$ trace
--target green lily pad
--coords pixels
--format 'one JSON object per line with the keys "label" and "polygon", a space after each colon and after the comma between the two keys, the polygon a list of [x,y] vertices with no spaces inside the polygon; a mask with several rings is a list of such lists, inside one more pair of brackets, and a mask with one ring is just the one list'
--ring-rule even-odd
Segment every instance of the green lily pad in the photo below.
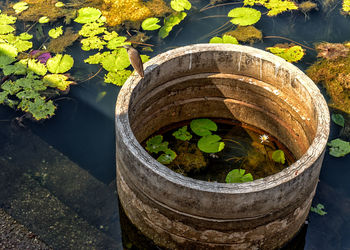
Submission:
{"label": "green lily pad", "polygon": [[47,73],[47,69],[45,65],[39,62],[38,60],[34,59],[29,59],[28,62],[28,68],[29,70],[34,72],[35,74],[43,76],[44,75]]}
{"label": "green lily pad", "polygon": [[275,47],[267,47],[266,49],[272,53],[283,58],[284,59],[289,62],[296,62],[302,59],[305,53],[302,47],[298,45],[287,48]]}
{"label": "green lily pad", "polygon": [[272,153],[272,157],[273,161],[277,162],[278,163],[284,164],[285,162],[285,155],[283,150],[276,150]]}
{"label": "green lily pad", "polygon": [[125,48],[121,48],[112,52],[112,53],[104,57],[101,61],[101,63],[104,69],[111,72],[115,72],[119,70],[122,70],[126,68],[130,65],[128,54]]}
{"label": "green lily pad", "polygon": [[161,26],[158,24],[157,24],[160,20],[158,18],[150,17],[152,18],[148,18],[143,21],[141,26],[143,30],[156,30],[160,28]]}
{"label": "green lily pad", "polygon": [[115,72],[109,72],[105,75],[104,80],[107,83],[111,83],[118,86],[122,86],[130,75],[131,75],[132,72],[129,70],[125,70],[125,69],[123,70],[119,70]]}
{"label": "green lily pad", "polygon": [[187,141],[191,139],[192,137],[192,136],[187,130],[187,126],[182,126],[184,127],[180,128],[172,134],[175,138],[183,141]]}
{"label": "green lily pad", "polygon": [[19,37],[21,40],[25,41],[29,40],[33,38],[33,35],[30,34],[26,32],[24,32],[20,34]]}
{"label": "green lily pad", "polygon": [[187,0],[171,0],[170,4],[172,9],[174,9],[174,10],[179,12],[184,10],[187,9],[185,10],[190,10],[191,8],[191,3]]}
{"label": "green lily pad", "polygon": [[350,153],[350,142],[344,141],[338,138],[337,138],[328,143],[327,145],[330,146],[329,150],[329,154],[335,157],[342,157]]}
{"label": "green lily pad", "polygon": [[5,14],[0,14],[0,25],[10,24],[14,24],[16,22],[17,18],[13,16],[9,16]]}
{"label": "green lily pad", "polygon": [[168,36],[170,31],[172,30],[174,26],[180,23],[187,15],[185,12],[178,12],[173,14],[172,14],[168,17],[164,19],[164,26],[159,30],[158,35],[163,39]]}
{"label": "green lily pad", "polygon": [[200,138],[197,144],[198,148],[202,151],[206,153],[216,153],[224,149],[225,143],[221,141],[221,137],[217,135],[215,135],[209,134],[211,135],[202,136],[204,137]]}
{"label": "green lily pad", "polygon": [[20,2],[19,2],[13,5],[13,9],[14,9],[16,14],[18,14],[24,11],[25,10],[27,10],[29,6],[28,7],[28,3],[22,1]]}
{"label": "green lily pad", "polygon": [[326,215],[328,213],[322,209],[326,208],[324,206],[324,205],[319,203],[316,207],[311,206],[310,209],[310,211],[318,214],[322,216]]}
{"label": "green lily pad", "polygon": [[0,27],[0,33],[1,35],[10,33],[14,31],[15,31],[15,27],[14,29],[11,25],[5,24],[1,24]]}
{"label": "green lily pad", "polygon": [[211,135],[211,131],[217,131],[217,127],[216,123],[209,119],[205,118],[201,119],[196,119],[191,121],[190,126],[191,129],[196,135],[201,136]]}
{"label": "green lily pad", "polygon": [[161,135],[156,135],[158,136],[151,137],[151,138],[147,140],[146,145],[146,150],[151,153],[155,153],[164,152],[168,149],[168,142],[163,141],[163,136]]}
{"label": "green lily pad", "polygon": [[234,44],[238,44],[238,40],[234,37],[229,35],[223,35],[223,37],[222,38],[218,37],[214,37],[210,39],[209,43],[225,43]]}
{"label": "green lily pad", "polygon": [[46,101],[42,98],[39,97],[35,98],[34,102],[29,102],[29,104],[26,111],[32,114],[35,120],[36,119],[37,120],[46,119],[50,117],[54,114],[56,107],[51,100],[47,101]]}
{"label": "green lily pad", "polygon": [[98,20],[102,13],[101,12],[101,11],[95,8],[89,7],[85,7],[78,10],[78,17],[73,21],[83,24],[93,22],[97,20]]}
{"label": "green lily pad", "polygon": [[46,16],[42,16],[44,17],[39,18],[38,22],[43,24],[46,23],[47,23],[51,20]]}
{"label": "green lily pad", "polygon": [[163,154],[160,155],[157,159],[157,161],[163,164],[169,164],[175,159],[177,155],[176,154],[173,150],[169,149],[166,149]]}
{"label": "green lily pad", "polygon": [[48,69],[51,73],[64,73],[71,69],[72,68],[74,63],[74,59],[69,55],[68,54],[64,55],[60,54],[57,54],[57,55],[49,59],[48,60],[46,64],[46,65]]}
{"label": "green lily pad", "polygon": [[18,55],[18,51],[16,47],[10,44],[2,43],[0,43],[0,55],[8,56],[9,57],[14,58]]}
{"label": "green lily pad", "polygon": [[49,30],[48,35],[53,38],[55,39],[62,35],[63,33],[63,26],[60,26]]}
{"label": "green lily pad", "polygon": [[242,183],[246,182],[253,181],[253,177],[250,173],[246,174],[244,169],[234,169],[227,174],[226,179],[225,178],[226,183]]}
{"label": "green lily pad", "polygon": [[333,122],[338,125],[342,127],[344,127],[345,123],[344,117],[340,114],[332,114],[332,116],[331,117]]}
{"label": "green lily pad", "polygon": [[55,2],[55,7],[60,8],[65,6],[66,5],[62,2],[57,2],[56,4]]}
{"label": "green lily pad", "polygon": [[63,91],[67,90],[67,89],[70,85],[76,83],[73,81],[68,81],[68,76],[61,74],[48,74],[44,76],[43,81],[47,86],[54,88],[56,88]]}
{"label": "green lily pad", "polygon": [[245,26],[252,25],[259,21],[261,17],[261,12],[255,9],[246,7],[239,7],[241,8],[236,8],[231,10],[228,14],[228,17],[232,17],[234,18],[230,20],[233,24],[238,25]]}

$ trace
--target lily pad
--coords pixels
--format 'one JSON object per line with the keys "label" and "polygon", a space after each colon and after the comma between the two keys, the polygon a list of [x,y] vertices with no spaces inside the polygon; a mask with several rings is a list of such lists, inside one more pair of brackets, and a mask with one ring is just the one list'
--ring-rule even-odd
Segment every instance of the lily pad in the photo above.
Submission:
{"label": "lily pad", "polygon": [[147,140],[146,145],[146,150],[151,153],[155,153],[164,152],[168,149],[168,142],[163,141],[163,136],[161,135],[157,135]]}
{"label": "lily pad", "polygon": [[234,169],[227,174],[226,179],[225,178],[226,183],[242,183],[246,182],[253,181],[253,177],[250,173],[246,174],[244,169]]}
{"label": "lily pad", "polygon": [[214,37],[210,39],[209,43],[223,43],[234,44],[238,44],[238,42],[236,38],[232,36],[228,35],[223,35],[223,37],[222,38],[218,37]]}
{"label": "lily pad", "polygon": [[60,26],[49,30],[48,35],[53,38],[55,39],[62,35],[63,33],[63,26]]}
{"label": "lily pad", "polygon": [[62,2],[57,2],[56,4],[55,2],[55,7],[60,8],[65,6],[66,5]]}
{"label": "lily pad", "polygon": [[15,31],[15,27],[14,29],[11,25],[6,24],[2,24],[1,26],[0,24],[0,33],[1,35],[11,33],[11,32]]}
{"label": "lily pad", "polygon": [[169,164],[175,159],[177,155],[176,154],[173,150],[169,149],[166,149],[163,154],[160,155],[157,159],[157,161],[163,164]]}
{"label": "lily pad", "polygon": [[98,20],[102,13],[101,12],[101,11],[95,8],[90,7],[86,7],[78,10],[78,17],[73,21],[83,24],[93,22],[97,20]]}
{"label": "lily pad", "polygon": [[217,135],[210,135],[212,134],[204,136],[201,138],[200,138],[197,144],[198,148],[202,151],[206,153],[216,153],[224,149],[225,143],[221,141],[221,137]]}
{"label": "lily pad", "polygon": [[122,86],[130,75],[131,75],[132,72],[129,70],[125,70],[125,69],[123,70],[119,70],[115,72],[109,72],[105,75],[104,80],[107,83],[111,83],[118,86]]}
{"label": "lily pad", "polygon": [[16,47],[10,44],[2,43],[0,43],[0,55],[8,56],[9,57],[14,58],[18,55],[18,51]]}
{"label": "lily pad", "polygon": [[244,26],[246,26],[254,24],[260,20],[261,16],[261,12],[255,9],[246,7],[239,7],[241,8],[236,8],[231,10],[228,14],[228,17],[233,17],[233,19],[229,20],[234,24]]}
{"label": "lily pad", "polygon": [[44,17],[39,18],[38,22],[43,24],[46,23],[47,23],[51,20],[46,16],[42,16]]}
{"label": "lily pad", "polygon": [[164,26],[159,30],[158,35],[163,39],[168,36],[170,31],[172,30],[174,26],[180,23],[187,15],[185,12],[178,12],[173,14],[172,14],[168,17],[164,19]]}
{"label": "lily pad", "polygon": [[66,75],[60,74],[48,74],[44,76],[43,81],[47,86],[59,89],[60,90],[65,91],[70,85],[76,83],[73,81],[68,81],[68,77]]}
{"label": "lily pad", "polygon": [[46,66],[39,61],[35,59],[29,59],[28,62],[28,68],[31,72],[32,71],[38,75],[44,76],[47,72],[47,70]]}
{"label": "lily pad", "polygon": [[187,141],[191,139],[192,137],[192,136],[187,130],[187,126],[182,126],[184,127],[180,128],[172,134],[175,138],[183,141]]}
{"label": "lily pad", "polygon": [[332,116],[331,117],[333,122],[338,125],[342,127],[344,127],[345,123],[344,117],[340,114],[332,114]]}
{"label": "lily pad", "polygon": [[24,41],[29,40],[33,38],[33,35],[30,34],[26,32],[24,32],[20,34],[19,37],[20,39]]}
{"label": "lily pad", "polygon": [[201,118],[203,119],[196,119],[191,121],[190,126],[191,130],[197,135],[200,136],[204,136],[211,135],[211,131],[217,131],[217,127],[216,123],[211,120],[206,118]]}
{"label": "lily pad", "polygon": [[326,215],[327,213],[328,212],[324,211],[324,207],[325,209],[324,205],[319,203],[316,207],[311,206],[310,209],[310,211],[318,214],[322,216]]}
{"label": "lily pad", "polygon": [[69,55],[67,55],[57,54],[57,55],[49,59],[46,64],[48,69],[51,73],[64,73],[71,69],[74,63],[74,59]]}
{"label": "lily pad", "polygon": [[272,160],[278,163],[285,164],[285,155],[283,150],[275,150],[272,154]]}
{"label": "lily pad", "polygon": [[144,30],[156,30],[160,28],[161,27],[158,23],[160,20],[157,18],[151,17],[153,18],[148,18],[143,21],[141,26],[142,26],[143,31]]}
{"label": "lily pad", "polygon": [[296,62],[302,59],[305,53],[302,47],[298,45],[287,48],[284,48],[276,46],[277,47],[267,47],[266,49],[272,53],[283,58],[284,59],[289,62]]}
{"label": "lily pad", "polygon": [[8,24],[14,24],[16,22],[17,18],[13,16],[11,16],[4,14],[0,14],[0,23],[1,25]]}
{"label": "lily pad", "polygon": [[342,157],[350,153],[350,142],[344,141],[338,138],[337,138],[328,143],[327,145],[330,146],[329,150],[329,154],[335,157]]}
{"label": "lily pad", "polygon": [[27,3],[23,1],[22,1],[20,2],[19,2],[13,5],[13,9],[14,9],[16,14],[18,14],[28,9],[28,3]]}
{"label": "lily pad", "polygon": [[184,10],[187,9],[185,10],[190,10],[191,8],[191,3],[187,0],[171,0],[170,4],[172,9],[174,9],[174,10],[179,12]]}

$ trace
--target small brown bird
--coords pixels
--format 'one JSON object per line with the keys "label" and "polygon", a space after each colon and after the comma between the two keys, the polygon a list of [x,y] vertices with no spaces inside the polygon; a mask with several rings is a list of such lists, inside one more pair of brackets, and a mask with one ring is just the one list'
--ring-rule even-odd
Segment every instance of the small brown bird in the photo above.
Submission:
{"label": "small brown bird", "polygon": [[126,50],[127,49],[129,59],[132,66],[137,73],[143,78],[144,77],[144,73],[143,64],[140,55],[137,50],[130,45],[125,45],[123,46]]}

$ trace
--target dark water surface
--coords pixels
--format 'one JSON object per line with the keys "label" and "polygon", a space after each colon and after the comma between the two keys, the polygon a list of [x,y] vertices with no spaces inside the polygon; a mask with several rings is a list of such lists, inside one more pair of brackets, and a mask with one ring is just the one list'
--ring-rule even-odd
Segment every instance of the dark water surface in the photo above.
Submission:
{"label": "dark water surface", "polygon": [[[103,83],[103,77],[100,73],[97,77],[72,87],[68,97],[57,102],[58,108],[55,116],[50,120],[39,123],[25,123],[40,137],[99,180],[108,185],[115,179],[115,150],[114,127],[114,111],[115,103],[120,87],[118,87]],[[294,249],[320,250],[337,249],[350,249],[350,155],[343,158],[334,158],[326,151],[317,192],[313,202],[313,207],[322,202],[328,214],[323,216],[310,212],[307,226],[303,233],[301,244],[294,245]],[[262,30],[264,36],[282,36],[312,47],[314,43],[323,41],[332,42],[344,42],[350,40],[350,17],[340,15],[341,1],[337,0],[322,1],[318,0],[318,10],[305,14],[296,11],[282,14],[273,18],[264,15],[255,27]],[[240,7],[242,4],[237,4],[214,8],[203,12],[197,11],[210,1],[192,1],[194,7],[182,24],[174,28],[169,37],[161,41],[156,36],[146,43],[156,44],[154,53],[148,53],[152,56],[176,47],[197,43],[208,42],[212,36],[204,37],[209,33],[229,20],[227,17],[203,18],[208,16],[225,15],[234,7]],[[66,53],[73,55],[75,59],[75,65],[72,71],[72,75],[86,76],[98,71],[99,67],[82,63],[89,56],[80,49],[80,43],[76,42],[73,46],[67,49]],[[316,51],[306,50],[306,55],[302,61],[296,64],[300,69],[304,70],[316,60]],[[274,44],[289,42],[281,39],[266,39],[251,46],[263,49]],[[339,137],[340,128],[332,122],[330,140]],[[103,99],[99,98],[101,92],[106,93]]]}

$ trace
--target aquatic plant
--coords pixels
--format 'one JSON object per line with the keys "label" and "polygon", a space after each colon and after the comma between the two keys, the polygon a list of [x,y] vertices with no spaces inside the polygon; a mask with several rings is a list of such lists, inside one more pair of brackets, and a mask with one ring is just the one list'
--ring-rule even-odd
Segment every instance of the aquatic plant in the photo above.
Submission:
{"label": "aquatic plant", "polygon": [[158,153],[163,151],[164,152],[167,148],[168,150],[168,142],[163,141],[163,136],[161,135],[157,135],[147,140],[146,145],[146,150],[151,153]]}
{"label": "aquatic plant", "polygon": [[242,183],[246,182],[253,181],[253,177],[250,173],[246,174],[244,169],[234,169],[227,174],[226,179],[225,178],[226,183]]}
{"label": "aquatic plant", "polygon": [[210,132],[213,131],[217,131],[217,124],[211,120],[206,118],[202,118],[200,119],[195,119],[191,121],[190,126],[191,129],[196,135],[201,136],[205,136],[213,134]]}
{"label": "aquatic plant", "polygon": [[340,114],[332,114],[331,117],[332,121],[336,124],[342,127],[344,127],[345,123],[345,121],[344,117]]}
{"label": "aquatic plant", "polygon": [[214,37],[210,39],[209,43],[225,43],[234,44],[238,44],[238,42],[236,38],[230,35],[223,35],[222,38],[218,37]]}
{"label": "aquatic plant", "polygon": [[328,212],[324,211],[324,207],[325,209],[324,205],[319,203],[316,207],[311,206],[310,209],[310,211],[318,214],[322,216],[326,215],[327,213]]}
{"label": "aquatic plant", "polygon": [[269,10],[267,14],[269,16],[275,16],[286,11],[294,10],[298,9],[297,5],[292,1],[286,0],[244,0],[244,5],[252,6],[256,4],[258,5],[262,5],[263,6]]}
{"label": "aquatic plant", "polygon": [[52,38],[56,39],[57,38],[63,34],[63,26],[60,26],[49,30],[48,35]]}
{"label": "aquatic plant", "polygon": [[329,150],[329,154],[335,157],[342,157],[350,153],[350,142],[345,141],[338,138],[337,138],[326,144],[330,147]]}
{"label": "aquatic plant", "polygon": [[42,16],[44,17],[40,17],[38,21],[38,22],[42,24],[47,23],[51,20],[46,16]]}
{"label": "aquatic plant", "polygon": [[306,1],[302,2],[298,4],[298,8],[305,14],[310,11],[314,9],[317,9],[317,3],[310,1]]}
{"label": "aquatic plant", "polygon": [[278,44],[273,47],[268,47],[265,49],[276,55],[281,57],[287,61],[290,62],[296,62],[302,59],[305,53],[302,47],[298,45],[293,45],[289,47],[289,45],[282,45]]}
{"label": "aquatic plant", "polygon": [[149,18],[145,19],[142,23],[141,26],[143,30],[156,30],[160,28],[161,26],[157,23],[160,21],[159,18]]}
{"label": "aquatic plant", "polygon": [[188,130],[187,131],[187,126],[182,126],[184,127],[180,128],[172,134],[175,138],[183,141],[187,141],[191,139],[192,137],[192,136]]}
{"label": "aquatic plant", "polygon": [[324,43],[319,43],[316,47],[317,53],[318,51],[317,57],[319,57],[330,60],[334,60],[340,57],[347,57],[349,53],[349,46],[339,43],[334,43],[322,42]]}
{"label": "aquatic plant", "polygon": [[160,155],[157,159],[157,161],[163,164],[170,164],[176,157],[177,156],[175,152],[172,150],[168,148],[164,151],[164,153]]}
{"label": "aquatic plant", "polygon": [[159,36],[163,39],[167,37],[174,26],[178,25],[187,15],[185,12],[176,12],[178,13],[174,13],[164,19],[164,24],[159,31]]}
{"label": "aquatic plant", "polygon": [[342,6],[342,10],[346,13],[349,14],[350,12],[350,0],[343,0]]}
{"label": "aquatic plant", "polygon": [[228,14],[228,17],[232,17],[233,18],[229,21],[232,23],[236,25],[245,26],[252,25],[256,23],[260,20],[261,16],[261,12],[252,8],[242,7],[240,8],[235,8],[231,10]]}
{"label": "aquatic plant", "polygon": [[16,3],[12,6],[15,11],[16,14],[18,14],[28,9],[28,3],[27,3],[23,1]]}
{"label": "aquatic plant", "polygon": [[49,51],[55,53],[60,53],[64,52],[66,48],[72,45],[80,36],[79,34],[75,33],[71,27],[67,27],[69,28],[66,28],[63,34],[63,35],[51,40],[47,46],[47,51]]}
{"label": "aquatic plant", "polygon": [[261,41],[262,39],[262,32],[253,26],[251,25],[247,26],[239,26],[234,30],[224,33],[224,35],[228,35],[234,37],[239,41],[244,43],[248,43],[247,42],[251,44],[257,41]]}
{"label": "aquatic plant", "polygon": [[279,149],[280,150],[275,150],[272,154],[272,160],[278,163],[285,164],[285,158],[284,151]]}
{"label": "aquatic plant", "polygon": [[225,143],[220,140],[222,139],[220,136],[211,134],[209,135],[207,135],[200,138],[197,144],[198,148],[202,151],[206,153],[215,153],[219,152],[224,149]]}

